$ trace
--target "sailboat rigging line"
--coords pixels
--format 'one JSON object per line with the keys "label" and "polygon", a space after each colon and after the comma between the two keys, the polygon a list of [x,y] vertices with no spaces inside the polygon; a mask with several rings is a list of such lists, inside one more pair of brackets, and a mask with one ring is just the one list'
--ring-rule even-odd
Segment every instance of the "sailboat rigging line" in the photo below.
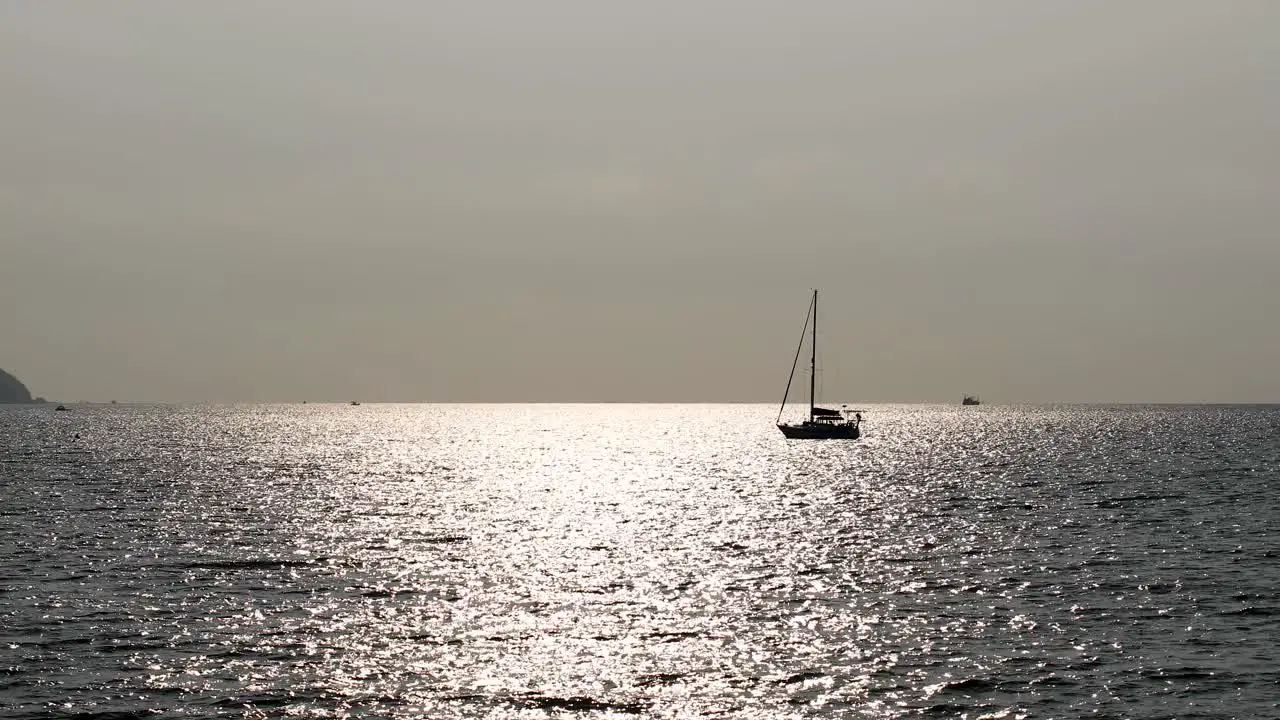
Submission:
{"label": "sailboat rigging line", "polygon": [[781,420],[782,414],[784,412],[790,389],[803,345],[809,326],[810,317],[813,310],[813,305],[816,300],[816,295],[811,299],[811,303],[806,312],[805,324],[801,336],[800,343],[798,344],[793,364],[784,396],[779,412],[777,422]]}

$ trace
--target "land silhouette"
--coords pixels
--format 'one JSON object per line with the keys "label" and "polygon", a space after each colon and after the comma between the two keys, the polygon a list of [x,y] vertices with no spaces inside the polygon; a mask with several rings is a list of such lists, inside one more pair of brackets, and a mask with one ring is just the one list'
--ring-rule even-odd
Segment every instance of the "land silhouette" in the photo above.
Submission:
{"label": "land silhouette", "polygon": [[28,388],[15,376],[0,368],[0,403],[41,403],[45,402],[44,398],[33,397]]}

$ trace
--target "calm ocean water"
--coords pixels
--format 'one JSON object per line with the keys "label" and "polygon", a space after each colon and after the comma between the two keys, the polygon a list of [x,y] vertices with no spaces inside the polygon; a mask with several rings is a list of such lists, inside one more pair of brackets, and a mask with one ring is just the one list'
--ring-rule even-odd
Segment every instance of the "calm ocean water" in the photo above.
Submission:
{"label": "calm ocean water", "polygon": [[861,441],[786,441],[773,427],[775,407],[760,405],[312,405],[238,406],[74,406],[68,414],[32,407],[0,408],[0,718],[276,717],[499,718],[574,717],[731,718],[1277,718],[1280,704],[1280,407],[1051,407],[871,406]]}

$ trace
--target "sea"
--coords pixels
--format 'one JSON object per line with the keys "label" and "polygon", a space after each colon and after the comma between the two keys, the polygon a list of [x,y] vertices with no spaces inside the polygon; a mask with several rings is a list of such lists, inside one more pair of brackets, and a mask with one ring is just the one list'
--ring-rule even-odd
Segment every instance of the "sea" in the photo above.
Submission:
{"label": "sea", "polygon": [[1280,406],[1020,406],[862,405],[865,435],[858,441],[785,440],[774,426],[778,408],[769,405],[325,404],[266,405],[84,405],[0,407],[0,718],[523,718],[1280,718]]}

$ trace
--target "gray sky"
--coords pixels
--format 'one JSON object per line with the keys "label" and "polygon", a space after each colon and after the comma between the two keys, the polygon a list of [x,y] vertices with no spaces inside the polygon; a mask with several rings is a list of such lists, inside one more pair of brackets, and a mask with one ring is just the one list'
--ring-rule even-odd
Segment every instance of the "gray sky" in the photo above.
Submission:
{"label": "gray sky", "polygon": [[714,0],[482,2],[471,0],[54,3],[0,0],[0,365],[49,398],[110,400],[778,401],[812,287],[821,288],[823,395],[839,401],[956,401],[967,391],[996,402],[1280,401],[1280,237],[1280,42],[1280,2],[1215,0],[825,0],[803,3]]}

